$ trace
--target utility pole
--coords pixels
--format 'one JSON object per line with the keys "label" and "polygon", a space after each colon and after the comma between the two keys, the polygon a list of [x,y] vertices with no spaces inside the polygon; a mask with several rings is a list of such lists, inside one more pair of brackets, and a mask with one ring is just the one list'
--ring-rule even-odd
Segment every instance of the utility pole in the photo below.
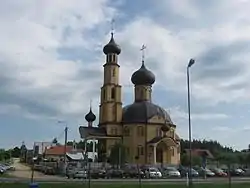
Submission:
{"label": "utility pole", "polygon": [[66,168],[66,158],[67,148],[67,144],[68,140],[67,142],[68,132],[68,128],[66,125],[65,130],[65,139],[64,152],[64,163]]}

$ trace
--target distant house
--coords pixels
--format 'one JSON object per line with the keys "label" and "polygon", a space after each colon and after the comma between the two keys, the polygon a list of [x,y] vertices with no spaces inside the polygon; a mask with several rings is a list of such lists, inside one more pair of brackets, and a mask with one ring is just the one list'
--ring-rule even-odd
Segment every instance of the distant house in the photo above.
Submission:
{"label": "distant house", "polygon": [[[204,149],[192,149],[192,153],[191,151],[192,156],[203,157],[205,156],[206,157],[209,159],[214,159],[214,157],[212,153],[208,150]],[[190,150],[188,149],[183,150],[185,151],[185,153],[189,155],[190,151],[189,153]]]}
{"label": "distant house", "polygon": [[[44,157],[48,160],[56,161],[61,160],[65,159],[64,158],[65,153],[65,149],[64,145],[59,145],[55,146],[52,146],[45,149]],[[66,160],[69,161],[79,161],[84,159],[84,151],[82,150],[77,149],[72,146],[66,146]]]}
{"label": "distant house", "polygon": [[42,155],[45,151],[46,148],[51,146],[54,144],[51,142],[34,142],[33,151],[34,149],[34,156]]}

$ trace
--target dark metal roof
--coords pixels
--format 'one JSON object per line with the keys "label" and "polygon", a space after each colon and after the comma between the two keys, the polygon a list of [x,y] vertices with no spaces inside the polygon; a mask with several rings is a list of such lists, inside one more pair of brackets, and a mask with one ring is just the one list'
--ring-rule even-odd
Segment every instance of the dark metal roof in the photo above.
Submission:
{"label": "dark metal roof", "polygon": [[88,127],[80,126],[79,128],[79,132],[82,139],[83,139],[89,136],[105,136],[107,135],[106,130],[105,128],[95,127]]}
{"label": "dark metal roof", "polygon": [[113,53],[119,55],[121,53],[121,49],[119,45],[117,44],[116,43],[114,39],[113,35],[112,33],[111,38],[108,44],[104,46],[103,50],[104,54],[111,54]]}
{"label": "dark metal roof", "polygon": [[90,110],[88,114],[86,114],[85,119],[87,122],[94,122],[96,119],[96,117],[94,113],[93,114],[91,107]]}
{"label": "dark metal roof", "polygon": [[150,85],[154,84],[155,80],[155,75],[149,70],[145,67],[144,62],[143,60],[141,68],[135,72],[133,74],[131,78],[132,83],[135,85]]}
{"label": "dark metal roof", "polygon": [[165,110],[157,105],[154,104],[149,101],[143,101],[139,102],[136,102],[123,108],[123,120],[122,118],[123,123],[145,123],[154,116],[157,115],[165,119],[165,122],[170,125],[173,124],[169,115]]}

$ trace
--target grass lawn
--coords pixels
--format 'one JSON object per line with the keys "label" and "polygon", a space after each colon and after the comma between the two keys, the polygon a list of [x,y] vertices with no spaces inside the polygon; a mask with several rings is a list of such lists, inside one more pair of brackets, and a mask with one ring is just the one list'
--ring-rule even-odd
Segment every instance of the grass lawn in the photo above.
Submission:
{"label": "grass lawn", "polygon": [[[75,183],[63,183],[65,184],[57,183],[40,183],[39,186],[39,188],[88,188],[88,186],[87,184]],[[91,184],[91,187],[89,188],[140,188],[138,184],[120,184],[114,183],[116,184]],[[186,188],[186,185],[170,184],[163,184],[159,185],[155,184],[142,184],[142,188],[153,188],[157,187],[158,188]],[[229,187],[228,184],[196,184],[192,186],[194,187],[192,188],[227,188]],[[29,188],[29,186],[28,184],[24,184],[0,183],[0,188]],[[236,184],[232,184],[231,188],[250,188],[250,183],[244,183],[238,184],[234,183]]]}

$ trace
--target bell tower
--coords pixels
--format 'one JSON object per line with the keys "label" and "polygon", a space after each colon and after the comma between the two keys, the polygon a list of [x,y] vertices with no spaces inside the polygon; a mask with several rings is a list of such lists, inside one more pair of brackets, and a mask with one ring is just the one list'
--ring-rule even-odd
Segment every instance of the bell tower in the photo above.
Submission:
{"label": "bell tower", "polygon": [[[104,76],[103,85],[101,88],[100,102],[99,125],[100,126],[106,127],[107,133],[110,135],[116,134],[117,135],[121,134],[120,125],[122,118],[122,112],[121,89],[121,85],[119,85],[119,70],[120,66],[118,63],[118,57],[121,52],[119,45],[117,45],[114,39],[114,34],[112,30],[111,34],[111,38],[108,44],[104,46],[103,51],[106,56],[106,61],[104,65],[103,64],[104,70]],[[116,131],[111,132],[111,129]]]}

